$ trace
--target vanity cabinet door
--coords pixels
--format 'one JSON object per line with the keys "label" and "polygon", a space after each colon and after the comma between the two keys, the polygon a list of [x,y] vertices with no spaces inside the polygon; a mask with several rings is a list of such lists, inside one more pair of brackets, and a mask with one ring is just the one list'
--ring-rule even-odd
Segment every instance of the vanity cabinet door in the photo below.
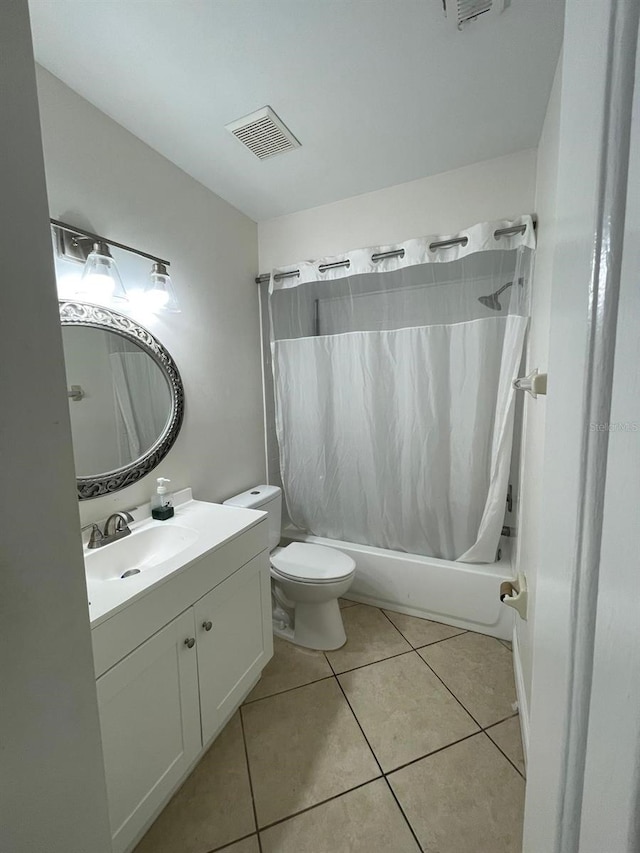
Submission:
{"label": "vanity cabinet door", "polygon": [[256,680],[273,653],[269,564],[266,550],[238,570],[194,605],[196,625],[202,731],[203,744],[208,743],[239,704],[252,682]]}
{"label": "vanity cabinet door", "polygon": [[128,849],[132,842],[180,780],[201,749],[194,614],[191,608],[145,642],[97,680],[97,689],[114,853]]}

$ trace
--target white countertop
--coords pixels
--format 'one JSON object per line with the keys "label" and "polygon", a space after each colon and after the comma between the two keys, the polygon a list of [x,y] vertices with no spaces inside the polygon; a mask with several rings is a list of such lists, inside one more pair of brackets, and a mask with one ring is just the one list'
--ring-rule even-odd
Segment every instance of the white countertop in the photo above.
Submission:
{"label": "white countertop", "polygon": [[[147,516],[130,524],[132,534],[100,549],[84,550],[91,628],[95,627],[181,572],[208,553],[221,547],[267,517],[267,512],[187,499],[176,501],[174,517],[166,521],[157,521]],[[97,555],[102,565],[112,557],[121,565],[135,541],[137,533],[173,525],[182,532],[188,531],[183,549],[158,562],[157,554],[154,565],[143,567],[139,574],[123,579],[119,576],[107,579],[91,578],[93,555]],[[145,507],[136,515],[145,515]],[[184,494],[190,498],[190,490],[185,490]]]}

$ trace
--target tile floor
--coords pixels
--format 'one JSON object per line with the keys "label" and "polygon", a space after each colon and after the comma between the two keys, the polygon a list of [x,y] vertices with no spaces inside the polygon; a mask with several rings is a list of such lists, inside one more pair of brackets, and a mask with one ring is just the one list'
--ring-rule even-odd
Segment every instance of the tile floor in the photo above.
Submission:
{"label": "tile floor", "polygon": [[348,642],[341,650],[325,653],[306,650],[276,639],[274,656],[251,694],[137,847],[135,853],[449,853],[520,853],[524,787],[524,768],[518,716],[514,714],[515,693],[510,646],[493,638],[349,601],[341,601]]}

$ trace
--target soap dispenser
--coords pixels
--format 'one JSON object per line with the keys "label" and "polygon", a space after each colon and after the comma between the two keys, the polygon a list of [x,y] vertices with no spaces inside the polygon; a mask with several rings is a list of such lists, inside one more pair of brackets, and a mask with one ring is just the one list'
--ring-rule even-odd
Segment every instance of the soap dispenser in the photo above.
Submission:
{"label": "soap dispenser", "polygon": [[172,503],[172,497],[168,492],[165,484],[170,483],[169,479],[161,477],[157,479],[157,487],[156,492],[151,499],[151,513],[153,518],[157,520],[167,520],[174,516],[174,509]]}

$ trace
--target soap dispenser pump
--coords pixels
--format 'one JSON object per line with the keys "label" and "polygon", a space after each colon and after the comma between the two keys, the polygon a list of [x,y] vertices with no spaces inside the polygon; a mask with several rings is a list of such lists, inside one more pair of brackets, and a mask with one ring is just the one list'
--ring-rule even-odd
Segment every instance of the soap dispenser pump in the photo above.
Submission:
{"label": "soap dispenser pump", "polygon": [[161,477],[157,479],[157,489],[151,500],[151,513],[153,518],[157,520],[167,520],[174,516],[174,509],[172,503],[172,498],[167,489],[165,484],[170,483],[169,479]]}

